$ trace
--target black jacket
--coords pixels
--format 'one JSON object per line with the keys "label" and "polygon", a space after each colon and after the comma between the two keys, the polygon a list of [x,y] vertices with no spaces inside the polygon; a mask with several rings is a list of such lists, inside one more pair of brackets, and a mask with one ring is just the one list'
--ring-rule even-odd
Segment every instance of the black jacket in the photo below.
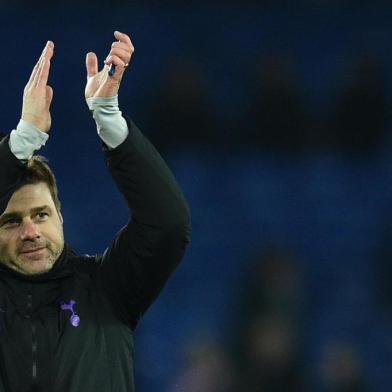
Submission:
{"label": "black jacket", "polygon": [[[159,154],[133,123],[129,121],[130,135],[120,146],[110,151],[104,147],[107,165],[119,189],[124,196],[132,213],[130,221],[117,235],[113,242],[101,256],[77,256],[67,245],[50,272],[37,276],[25,276],[10,269],[0,263],[0,392],[90,392],[134,392],[133,371],[133,348],[132,333],[139,319],[159,293],[167,279],[182,257],[190,236],[190,217],[188,207],[174,178]],[[23,176],[24,165],[9,151],[7,136],[0,144],[0,204],[1,212]]]}

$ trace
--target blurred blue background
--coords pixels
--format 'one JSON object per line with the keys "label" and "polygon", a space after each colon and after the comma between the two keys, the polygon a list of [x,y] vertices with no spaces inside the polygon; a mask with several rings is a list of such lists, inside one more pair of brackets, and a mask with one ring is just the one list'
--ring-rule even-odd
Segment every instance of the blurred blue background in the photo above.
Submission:
{"label": "blurred blue background", "polygon": [[124,79],[119,99],[121,109],[131,116],[167,160],[188,198],[193,218],[193,239],[186,256],[160,296],[142,320],[136,332],[136,383],[138,392],[329,391],[390,391],[392,383],[392,152],[391,125],[392,49],[392,5],[381,1],[352,1],[168,2],[23,2],[1,3],[0,24],[3,53],[0,68],[3,80],[0,92],[2,130],[9,132],[19,121],[23,89],[38,55],[48,38],[56,43],[49,84],[54,88],[52,137],[44,150],[58,178],[67,240],[79,253],[101,253],[127,218],[127,211],[104,166],[95,127],[84,101],[85,53],[93,50],[103,62],[116,29],[130,34],[136,50]]}

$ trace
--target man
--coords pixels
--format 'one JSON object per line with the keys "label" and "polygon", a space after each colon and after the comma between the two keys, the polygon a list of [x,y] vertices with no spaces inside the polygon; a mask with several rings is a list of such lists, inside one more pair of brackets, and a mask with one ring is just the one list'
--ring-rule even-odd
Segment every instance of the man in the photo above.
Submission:
{"label": "man", "polygon": [[54,91],[47,84],[54,44],[48,41],[24,91],[21,122],[0,144],[0,391],[128,392],[134,391],[132,333],[140,318],[157,295],[182,256],[190,235],[190,219],[188,207],[172,175],[160,156],[131,120],[123,118],[117,104],[117,95],[122,77],[133,52],[132,42],[126,34],[114,32],[115,40],[102,70],[98,73],[98,62],[95,53],[88,53],[86,58],[87,78],[85,97],[96,122],[107,165],[119,189],[123,194],[132,213],[130,221],[119,233],[103,255],[92,257],[75,255],[63,239],[63,220],[54,177],[44,160],[33,153],[46,143],[51,123],[50,107]]}

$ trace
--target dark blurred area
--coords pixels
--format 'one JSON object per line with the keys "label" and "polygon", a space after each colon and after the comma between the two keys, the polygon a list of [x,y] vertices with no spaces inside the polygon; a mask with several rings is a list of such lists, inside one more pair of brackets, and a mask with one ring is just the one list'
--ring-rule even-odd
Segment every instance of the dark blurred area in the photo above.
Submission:
{"label": "dark blurred area", "polygon": [[98,138],[83,97],[86,52],[95,50],[102,64],[116,29],[130,33],[136,50],[124,79],[119,99],[122,111],[132,117],[168,161],[189,200],[193,218],[193,240],[184,260],[136,331],[136,381],[138,392],[284,392],[288,391],[355,392],[388,392],[392,383],[392,156],[391,121],[392,61],[390,39],[392,35],[392,5],[386,1],[313,0],[293,1],[132,2],[124,0],[101,2],[46,1],[37,3],[20,0],[3,4],[0,15],[3,56],[1,70],[4,80],[1,91],[1,130],[8,133],[19,121],[23,89],[38,54],[48,38],[56,42],[50,82],[54,90],[51,138],[43,151],[57,174],[68,242],[80,253],[102,252],[128,217],[126,209],[104,166]]}

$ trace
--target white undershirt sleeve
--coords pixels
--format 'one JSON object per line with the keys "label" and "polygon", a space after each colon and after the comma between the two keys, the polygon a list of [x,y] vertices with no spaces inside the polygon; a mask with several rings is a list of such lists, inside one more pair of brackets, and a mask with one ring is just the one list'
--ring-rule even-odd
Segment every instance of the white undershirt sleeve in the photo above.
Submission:
{"label": "white undershirt sleeve", "polygon": [[26,160],[30,159],[33,155],[35,151],[39,150],[45,144],[49,137],[47,133],[41,131],[37,128],[31,124],[21,119],[18,124],[16,129],[12,130],[9,141],[9,145],[12,152],[18,159],[22,160]]}
{"label": "white undershirt sleeve", "polygon": [[104,143],[111,149],[113,149],[120,145],[127,137],[129,133],[128,127],[126,121],[122,116],[122,112],[119,110],[118,103],[118,96],[106,98],[104,97],[91,97],[86,100],[88,107],[93,114],[97,127],[98,134]]}

